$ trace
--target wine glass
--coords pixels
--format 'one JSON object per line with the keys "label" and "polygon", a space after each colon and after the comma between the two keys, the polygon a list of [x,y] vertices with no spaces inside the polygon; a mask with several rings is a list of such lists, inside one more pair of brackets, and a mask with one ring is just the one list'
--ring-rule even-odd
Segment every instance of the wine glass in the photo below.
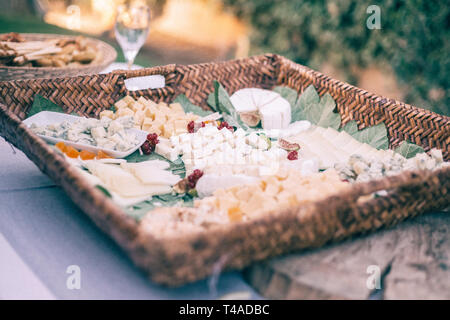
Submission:
{"label": "wine glass", "polygon": [[135,4],[131,3],[129,4],[125,4],[118,6],[115,24],[115,35],[118,42],[122,49],[123,53],[128,65],[128,69],[130,70],[134,62],[134,60],[140,49],[147,39],[151,17],[150,7],[142,4]]}

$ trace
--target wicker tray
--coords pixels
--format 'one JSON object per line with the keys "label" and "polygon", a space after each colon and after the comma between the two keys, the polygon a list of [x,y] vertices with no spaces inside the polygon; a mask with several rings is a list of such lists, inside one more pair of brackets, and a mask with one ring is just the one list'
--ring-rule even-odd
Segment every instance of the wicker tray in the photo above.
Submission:
{"label": "wicker tray", "polygon": [[[105,42],[91,38],[86,38],[93,46],[97,48],[98,52],[97,58],[88,64],[77,67],[28,67],[6,66],[0,66],[0,80],[16,80],[23,79],[46,78],[68,77],[75,76],[93,74],[99,73],[116,60],[117,54],[114,48]],[[75,38],[74,36],[51,34],[20,34],[24,39],[33,41],[60,38]]]}
{"label": "wicker tray", "polygon": [[[380,97],[336,80],[276,55],[269,54],[234,61],[183,66],[171,65],[133,71],[118,71],[108,74],[49,80],[39,79],[22,81],[0,82],[0,134],[23,151],[44,172],[63,188],[71,199],[105,232],[112,237],[149,276],[154,281],[173,286],[207,277],[219,264],[224,270],[242,268],[256,261],[296,250],[321,246],[328,242],[341,240],[355,234],[372,231],[431,210],[444,208],[450,205],[450,169],[446,168],[431,172],[407,172],[381,180],[353,185],[348,192],[251,221],[236,223],[180,238],[158,239],[140,230],[138,224],[101,192],[87,182],[56,152],[21,123],[37,92],[62,106],[68,112],[75,111],[82,115],[96,116],[103,110],[128,93],[136,97],[142,95],[158,101],[171,102],[179,93],[184,93],[193,101],[205,107],[207,95],[213,91],[213,80],[219,80],[229,92],[246,87],[272,88],[276,85],[286,85],[301,92],[312,83],[321,95],[328,91],[333,97],[344,122],[354,119],[361,128],[383,122],[387,125],[391,148],[405,139],[416,143],[428,150],[432,147],[442,148],[445,159],[449,160],[450,118],[395,101]],[[166,88],[128,92],[123,82],[126,78],[162,73],[166,80]],[[365,201],[361,197],[383,189],[390,191],[389,196],[373,198]]]}

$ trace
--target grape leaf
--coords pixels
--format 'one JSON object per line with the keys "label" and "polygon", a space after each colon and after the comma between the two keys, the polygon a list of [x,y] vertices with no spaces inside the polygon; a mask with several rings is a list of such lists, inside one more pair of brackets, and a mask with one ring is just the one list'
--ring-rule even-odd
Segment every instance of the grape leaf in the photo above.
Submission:
{"label": "grape leaf", "polygon": [[295,106],[298,98],[298,94],[295,90],[285,86],[278,86],[274,88],[273,91],[279,94],[290,103],[292,109]]}
{"label": "grape leaf", "polygon": [[33,104],[28,112],[27,117],[29,117],[42,111],[47,111],[64,113],[64,110],[58,105],[38,94],[35,94]]}
{"label": "grape leaf", "polygon": [[210,106],[213,111],[218,112],[215,100],[215,92],[211,92],[208,96],[207,100],[207,104]]}
{"label": "grape leaf", "polygon": [[163,195],[153,196],[151,200],[146,200],[131,206],[125,207],[123,208],[126,214],[132,217],[136,220],[139,221],[150,211],[158,207],[171,207],[177,205],[185,207],[193,207],[193,199],[191,196],[184,194],[165,194]]}
{"label": "grape leaf", "polygon": [[[230,123],[228,124],[235,126],[243,128],[244,130],[248,130],[249,128],[240,118],[233,105],[232,104],[228,94],[222,85],[218,81],[214,81],[215,93],[215,104],[217,108],[217,111],[223,113],[224,120],[228,122],[228,120],[233,121],[234,124]],[[228,114],[230,117],[225,116]]]}
{"label": "grape leaf", "polygon": [[181,178],[184,178],[186,172],[184,162],[179,158],[176,160],[172,162],[167,159],[164,157],[154,152],[153,151],[150,155],[140,154],[139,150],[138,150],[133,153],[124,159],[131,163],[140,162],[154,160],[158,160],[165,161],[169,163],[169,168],[172,172],[174,174],[181,176]]}
{"label": "grape leaf", "polygon": [[207,110],[203,110],[201,107],[194,104],[183,94],[179,94],[173,102],[176,103],[180,103],[180,104],[183,108],[186,114],[190,112],[194,114],[198,115],[202,117],[206,116],[212,113],[212,112]]}
{"label": "grape leaf", "polygon": [[358,126],[356,122],[357,121],[352,120],[348,122],[343,126],[340,131],[344,131],[351,135],[354,135],[357,131],[358,133]]}
{"label": "grape leaf", "polygon": [[314,124],[325,128],[330,127],[338,130],[341,122],[340,115],[334,111],[336,105],[332,97],[327,92],[321,99],[318,95],[313,85],[310,85],[297,100],[294,110],[292,112],[292,121],[307,120]]}
{"label": "grape leaf", "polygon": [[[58,105],[38,94],[35,94],[32,106],[31,107],[27,114],[27,117],[30,117],[40,112],[45,111],[64,113],[66,112]],[[69,114],[73,115],[78,116],[77,112],[72,112]]]}
{"label": "grape leaf", "polygon": [[380,123],[380,124],[363,129],[352,134],[352,137],[359,141],[359,142],[368,144],[373,147],[377,149],[381,149],[386,150],[389,146],[389,142],[387,134],[387,130],[384,123]]}
{"label": "grape leaf", "polygon": [[112,196],[110,192],[104,187],[100,185],[96,184],[98,185],[95,185],[95,187],[105,194],[107,197],[112,198]]}
{"label": "grape leaf", "polygon": [[407,141],[403,141],[398,147],[393,150],[397,153],[408,159],[413,157],[417,154],[420,153],[424,153],[425,151],[423,148],[415,144],[411,143]]}

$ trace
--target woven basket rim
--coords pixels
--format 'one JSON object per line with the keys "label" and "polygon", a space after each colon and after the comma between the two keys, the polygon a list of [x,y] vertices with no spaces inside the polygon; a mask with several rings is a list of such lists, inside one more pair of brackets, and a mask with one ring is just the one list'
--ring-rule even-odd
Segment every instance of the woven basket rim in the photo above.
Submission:
{"label": "woven basket rim", "polygon": [[[117,57],[117,53],[115,49],[109,44],[101,40],[86,36],[82,36],[88,40],[88,41],[94,43],[99,49],[103,54],[101,60],[96,62],[96,60],[88,64],[77,67],[34,67],[12,66],[0,66],[0,70],[13,71],[17,71],[21,70],[26,71],[46,71],[50,72],[55,71],[61,72],[65,70],[75,71],[77,70],[82,71],[98,67],[105,67],[115,61]],[[66,38],[73,39],[79,36],[71,35],[38,33],[19,33],[26,38],[41,38],[45,39],[50,38]],[[4,34],[6,33],[0,33],[0,36]],[[26,80],[24,79],[18,79],[21,80]]]}

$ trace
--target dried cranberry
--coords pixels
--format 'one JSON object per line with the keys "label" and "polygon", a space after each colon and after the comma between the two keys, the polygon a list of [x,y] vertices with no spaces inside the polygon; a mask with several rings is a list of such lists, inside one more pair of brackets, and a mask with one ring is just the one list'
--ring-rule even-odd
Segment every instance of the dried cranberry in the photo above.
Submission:
{"label": "dried cranberry", "polygon": [[190,121],[187,126],[187,129],[189,133],[194,133],[195,125],[194,121]]}
{"label": "dried cranberry", "polygon": [[202,177],[203,173],[201,170],[197,169],[196,168],[193,172],[194,177],[198,179]]}
{"label": "dried cranberry", "polygon": [[201,122],[201,127],[205,127],[206,123],[205,125],[205,122]]}
{"label": "dried cranberry", "polygon": [[298,152],[296,151],[293,151],[289,152],[287,156],[288,160],[297,160],[298,158]]}
{"label": "dried cranberry", "polygon": [[145,141],[141,147],[142,152],[147,155],[151,154],[153,150],[153,148],[150,143],[149,141]]}
{"label": "dried cranberry", "polygon": [[190,181],[189,180],[188,185],[190,189],[194,189],[196,184],[196,182]]}

